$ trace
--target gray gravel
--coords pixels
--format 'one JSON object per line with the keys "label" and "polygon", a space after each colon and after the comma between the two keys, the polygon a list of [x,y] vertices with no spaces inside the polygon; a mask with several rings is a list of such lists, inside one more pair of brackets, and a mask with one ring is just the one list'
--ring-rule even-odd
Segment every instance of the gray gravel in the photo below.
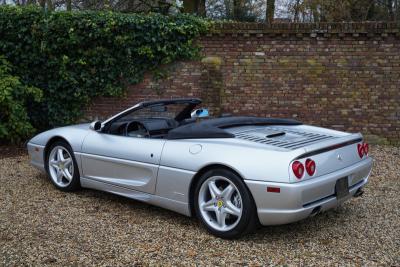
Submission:
{"label": "gray gravel", "polygon": [[258,265],[395,265],[400,266],[400,177],[399,173],[400,161],[400,148],[374,146],[371,153],[375,158],[375,165],[371,179],[363,197],[352,200],[336,209],[291,225],[268,227],[263,228],[239,240],[231,241],[219,239],[208,234],[195,219],[185,217],[169,211],[124,198],[90,190],[83,190],[76,193],[66,193],[55,190],[46,176],[29,166],[27,155],[0,160],[0,265],[155,265],[186,265],[190,264],[219,265],[235,264]]}

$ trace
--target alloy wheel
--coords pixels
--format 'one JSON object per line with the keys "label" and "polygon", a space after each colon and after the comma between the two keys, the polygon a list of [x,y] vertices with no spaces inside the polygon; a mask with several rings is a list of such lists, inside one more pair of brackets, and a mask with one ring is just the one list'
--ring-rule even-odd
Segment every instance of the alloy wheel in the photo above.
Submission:
{"label": "alloy wheel", "polygon": [[51,151],[49,157],[48,164],[50,176],[53,181],[57,186],[62,187],[67,187],[71,183],[74,176],[74,166],[72,156],[66,148],[62,146],[55,146]]}
{"label": "alloy wheel", "polygon": [[201,215],[206,223],[212,228],[218,231],[228,231],[234,228],[240,221],[242,214],[242,198],[238,189],[232,181],[222,176],[211,176],[201,186],[198,197],[198,203]]}

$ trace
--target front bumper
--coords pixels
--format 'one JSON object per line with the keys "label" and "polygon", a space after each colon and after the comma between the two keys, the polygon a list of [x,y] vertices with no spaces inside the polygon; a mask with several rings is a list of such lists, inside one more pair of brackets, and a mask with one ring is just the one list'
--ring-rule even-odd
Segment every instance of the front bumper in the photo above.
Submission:
{"label": "front bumper", "polygon": [[45,146],[40,145],[29,142],[28,141],[27,147],[28,153],[30,157],[31,162],[30,160],[31,165],[42,171],[45,171],[44,164],[44,152]]}
{"label": "front bumper", "polygon": [[[274,225],[285,224],[301,220],[310,216],[314,210],[324,211],[335,207],[340,204],[337,199],[335,193],[335,185],[337,180],[344,177],[348,177],[349,189],[350,194],[340,202],[350,199],[355,194],[358,189],[363,187],[367,183],[372,167],[372,158],[368,157],[358,163],[348,167],[323,176],[297,183],[280,183],[245,180],[245,181],[256,203],[259,220],[262,225]],[[267,187],[279,187],[281,193],[267,192]]]}

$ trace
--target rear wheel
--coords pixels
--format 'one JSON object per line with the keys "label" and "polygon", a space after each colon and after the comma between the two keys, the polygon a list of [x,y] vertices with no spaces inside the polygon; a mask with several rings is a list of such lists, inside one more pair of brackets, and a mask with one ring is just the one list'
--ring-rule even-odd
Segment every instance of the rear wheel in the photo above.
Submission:
{"label": "rear wheel", "polygon": [[66,142],[62,141],[57,141],[51,145],[47,154],[46,161],[46,170],[52,182],[57,189],[64,191],[72,191],[77,190],[80,186],[80,180],[78,167],[71,147]]}
{"label": "rear wheel", "polygon": [[256,209],[251,195],[241,178],[234,173],[224,169],[216,169],[207,172],[201,177],[195,188],[195,201],[194,201],[196,213],[205,227],[213,234],[222,238],[236,238],[253,230],[257,223]]}

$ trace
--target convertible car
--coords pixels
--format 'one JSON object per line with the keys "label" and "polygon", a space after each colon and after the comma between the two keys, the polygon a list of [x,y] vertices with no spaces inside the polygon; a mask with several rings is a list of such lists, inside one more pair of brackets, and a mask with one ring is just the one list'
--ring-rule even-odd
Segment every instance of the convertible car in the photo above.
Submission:
{"label": "convertible car", "polygon": [[368,180],[372,166],[372,158],[368,156],[368,147],[361,134],[353,134],[306,125],[296,120],[237,116],[210,117],[206,108],[198,108],[202,101],[198,99],[173,99],[158,101],[142,102],[102,122],[96,121],[90,124],[83,124],[53,129],[39,134],[30,140],[27,145],[32,164],[47,173],[55,187],[63,191],[73,191],[81,187],[102,190],[169,209],[188,216],[196,216],[211,233],[222,238],[235,238],[250,231],[259,225],[276,225],[294,222],[333,208],[352,197],[360,196]]}

